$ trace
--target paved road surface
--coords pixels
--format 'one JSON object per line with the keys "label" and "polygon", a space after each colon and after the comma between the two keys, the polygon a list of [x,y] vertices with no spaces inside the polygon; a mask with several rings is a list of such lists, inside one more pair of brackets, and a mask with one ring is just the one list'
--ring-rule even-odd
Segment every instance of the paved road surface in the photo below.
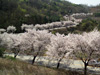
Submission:
{"label": "paved road surface", "polygon": [[[71,59],[67,60],[63,59],[61,63],[60,68],[68,69],[73,70],[83,71],[82,68],[83,70],[84,66],[81,60],[73,60]],[[46,66],[51,67],[56,67],[57,63],[57,61],[53,59],[48,58],[50,57],[43,56],[41,57],[37,57],[36,60],[37,64]],[[33,58],[32,56],[20,55],[18,55],[17,58],[21,60],[30,62],[30,64]],[[100,71],[99,73],[100,69],[100,68],[96,68],[98,67],[94,68],[90,66],[88,66],[88,69],[90,73],[98,73],[96,74],[100,75]],[[4,54],[10,56],[15,56],[12,54]]]}

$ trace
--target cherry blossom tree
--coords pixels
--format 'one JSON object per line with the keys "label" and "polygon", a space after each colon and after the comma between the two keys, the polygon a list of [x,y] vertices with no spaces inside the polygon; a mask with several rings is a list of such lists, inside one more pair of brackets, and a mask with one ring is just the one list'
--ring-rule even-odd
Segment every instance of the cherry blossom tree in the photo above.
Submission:
{"label": "cherry blossom tree", "polygon": [[50,42],[50,38],[52,35],[52,34],[45,30],[36,30],[38,31],[34,30],[29,30],[28,29],[27,34],[23,39],[27,40],[24,42],[28,45],[26,45],[26,50],[29,49],[27,50],[32,50],[30,52],[32,56],[33,54],[34,59],[33,57],[32,64],[34,64],[36,57],[39,56],[44,53],[46,49],[45,50],[46,45]]}
{"label": "cherry blossom tree", "polygon": [[48,30],[58,28],[71,26],[77,25],[78,23],[71,21],[63,21],[59,22],[55,22],[43,24],[39,25],[41,24],[37,24],[33,27],[37,30]]}
{"label": "cherry blossom tree", "polygon": [[4,29],[0,29],[0,34],[6,32],[6,30]]}
{"label": "cherry blossom tree", "polygon": [[7,32],[12,33],[16,31],[16,27],[12,26],[8,26],[7,28]]}
{"label": "cherry blossom tree", "polygon": [[22,33],[18,34],[12,34],[11,36],[11,33],[9,38],[11,39],[11,44],[9,45],[9,49],[11,49],[14,54],[14,58],[16,58],[16,57],[20,52],[24,50],[25,46],[24,42],[23,37],[25,34],[24,32],[23,34]]}
{"label": "cherry blossom tree", "polygon": [[85,18],[93,15],[93,13],[75,13],[71,15],[73,17],[77,19],[84,19]]}
{"label": "cherry blossom tree", "polygon": [[88,33],[84,32],[84,33],[80,35],[81,34],[72,34],[69,36],[73,37],[73,42],[75,42],[75,46],[72,48],[74,48],[73,55],[74,53],[75,57],[80,59],[80,61],[81,59],[84,64],[84,75],[87,75],[87,66],[89,65],[89,61],[90,61],[95,58],[97,58],[97,54],[99,54],[96,52],[100,51],[99,48],[100,50],[99,42],[97,41],[100,36],[100,32],[96,30],[93,31]]}
{"label": "cherry blossom tree", "polygon": [[[5,33],[3,34],[2,35],[2,40],[1,44],[7,48],[7,49],[11,50],[12,53],[14,53],[14,58],[16,58],[16,57],[21,50],[25,47],[23,44],[23,42],[22,33],[18,34],[13,34]],[[24,47],[23,48],[23,46],[24,46]]]}
{"label": "cherry blossom tree", "polygon": [[33,29],[34,27],[34,25],[33,24],[29,25],[25,24],[22,24],[21,29],[24,30],[29,29]]}
{"label": "cherry blossom tree", "polygon": [[4,46],[7,47],[8,40],[9,38],[8,37],[8,33],[2,33],[4,34],[0,34],[0,46]]}
{"label": "cherry blossom tree", "polygon": [[65,35],[62,35],[57,33],[57,34],[52,36],[51,38],[51,42],[50,43],[47,47],[47,51],[48,49],[47,54],[47,55],[51,57],[56,59],[57,61],[57,69],[58,69],[60,65],[60,61],[61,62],[63,58],[68,58],[69,54],[72,52],[72,48],[71,44],[72,44],[71,40],[69,40],[68,35],[66,38]]}
{"label": "cherry blossom tree", "polygon": [[2,34],[0,34],[0,48],[2,45],[2,38],[3,40]]}

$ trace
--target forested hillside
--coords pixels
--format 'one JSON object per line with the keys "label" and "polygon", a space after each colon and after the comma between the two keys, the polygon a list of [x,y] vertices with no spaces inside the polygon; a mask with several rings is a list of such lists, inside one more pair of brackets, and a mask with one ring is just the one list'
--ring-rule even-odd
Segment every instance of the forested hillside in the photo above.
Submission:
{"label": "forested hillside", "polygon": [[83,12],[81,13],[86,12],[88,12],[88,7],[83,5],[79,5],[73,4],[67,1],[61,0],[0,0],[0,28],[5,28],[10,25],[15,25],[13,26],[17,27],[19,33],[20,29],[19,26],[23,25],[22,24],[22,23],[29,24],[41,24],[51,22],[63,20],[63,16],[66,14],[78,13]]}

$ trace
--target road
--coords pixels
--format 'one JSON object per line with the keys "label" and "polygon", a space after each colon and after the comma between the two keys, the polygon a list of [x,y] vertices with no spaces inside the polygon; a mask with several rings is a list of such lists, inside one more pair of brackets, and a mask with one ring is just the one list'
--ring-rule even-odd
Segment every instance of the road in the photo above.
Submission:
{"label": "road", "polygon": [[[63,59],[60,65],[60,68],[66,69],[70,70],[68,69],[73,70],[83,71],[84,65],[81,60],[77,60],[69,59],[70,60]],[[51,67],[56,67],[57,63],[58,62],[54,59],[50,59],[50,57],[43,56],[41,57],[37,57],[35,62],[39,65],[41,65]],[[17,58],[21,60],[26,61],[30,63],[31,63],[31,62],[33,58],[33,56],[22,55],[18,55]],[[99,75],[100,75],[100,71],[99,73],[100,69],[99,67],[94,67],[96,68],[89,66],[88,67],[88,71],[91,73],[95,73]],[[4,54],[7,56],[14,56],[14,54]]]}

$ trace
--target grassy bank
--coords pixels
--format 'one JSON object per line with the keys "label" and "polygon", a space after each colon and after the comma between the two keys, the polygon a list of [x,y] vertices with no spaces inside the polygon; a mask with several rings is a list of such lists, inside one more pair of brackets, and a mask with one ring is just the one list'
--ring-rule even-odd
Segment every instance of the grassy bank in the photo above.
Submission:
{"label": "grassy bank", "polygon": [[59,70],[51,68],[49,68],[41,66],[32,65],[22,61],[17,60],[13,60],[5,59],[0,58],[0,75],[83,75],[76,72],[61,70],[59,68]]}

